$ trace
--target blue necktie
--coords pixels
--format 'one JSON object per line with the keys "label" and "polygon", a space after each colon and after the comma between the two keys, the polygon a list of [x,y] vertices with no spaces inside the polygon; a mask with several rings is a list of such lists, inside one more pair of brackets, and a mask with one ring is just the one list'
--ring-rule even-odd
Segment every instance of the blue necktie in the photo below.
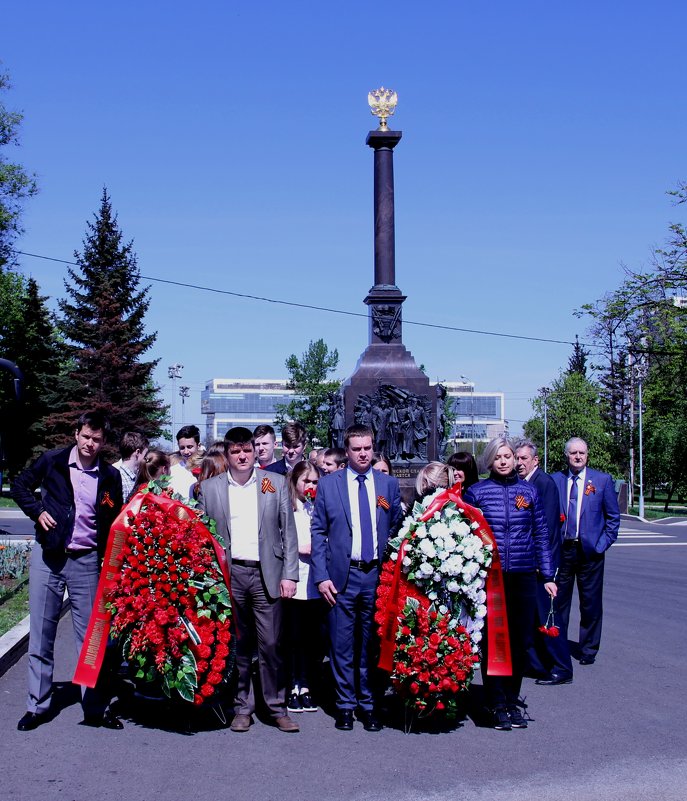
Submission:
{"label": "blue necktie", "polygon": [[572,482],[568,506],[567,514],[566,539],[572,540],[577,539],[578,533],[577,513],[578,493],[578,488],[577,484],[579,475],[571,475]]}
{"label": "blue necktie", "polygon": [[361,532],[361,561],[366,562],[370,562],[375,558],[372,521],[368,495],[365,484],[366,479],[366,475],[358,475],[356,478],[359,484],[358,502]]}

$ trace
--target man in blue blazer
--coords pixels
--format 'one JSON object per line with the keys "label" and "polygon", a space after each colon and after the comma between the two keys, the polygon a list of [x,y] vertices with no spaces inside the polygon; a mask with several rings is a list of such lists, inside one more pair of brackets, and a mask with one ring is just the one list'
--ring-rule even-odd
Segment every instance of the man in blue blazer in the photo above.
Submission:
{"label": "man in blue blazer", "polygon": [[[572,438],[565,444],[565,455],[569,469],[553,474],[561,500],[561,512],[563,516],[561,560],[557,579],[558,591],[556,606],[562,635],[567,637],[570,609],[574,584],[577,579],[580,606],[579,661],[581,665],[593,665],[599,649],[602,625],[602,596],[605,553],[618,536],[620,517],[614,482],[611,476],[588,467],[588,445],[581,438]],[[565,672],[566,666],[558,666],[553,669]]]}
{"label": "man in blue blazer", "polygon": [[375,710],[374,676],[377,639],[374,621],[375,597],[381,563],[388,539],[396,533],[402,517],[398,479],[372,469],[373,433],[368,426],[354,425],[347,429],[344,440],[349,466],[320,478],[311,525],[313,576],[320,592],[330,606],[329,621],[331,648],[330,656],[337,697],[336,729],[347,731],[353,729],[353,714],[357,706],[364,729],[377,732],[382,728]]}

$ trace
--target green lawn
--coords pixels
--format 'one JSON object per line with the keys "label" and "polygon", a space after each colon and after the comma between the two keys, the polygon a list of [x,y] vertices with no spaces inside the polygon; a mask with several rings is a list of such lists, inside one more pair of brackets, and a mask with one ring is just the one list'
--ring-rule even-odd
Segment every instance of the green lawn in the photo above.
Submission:
{"label": "green lawn", "polygon": [[0,605],[0,637],[12,628],[25,617],[29,614],[28,599],[28,583],[17,593],[11,598],[4,603]]}
{"label": "green lawn", "polygon": [[0,497],[0,508],[17,508],[17,504],[11,499],[6,497]]}
{"label": "green lawn", "polygon": [[[687,508],[683,506],[670,506],[668,512],[663,511],[663,506],[653,504],[650,506],[645,503],[645,509],[644,518],[650,520],[667,518],[668,517],[680,516],[687,517]],[[639,515],[638,506],[628,507],[628,513],[634,515]]]}

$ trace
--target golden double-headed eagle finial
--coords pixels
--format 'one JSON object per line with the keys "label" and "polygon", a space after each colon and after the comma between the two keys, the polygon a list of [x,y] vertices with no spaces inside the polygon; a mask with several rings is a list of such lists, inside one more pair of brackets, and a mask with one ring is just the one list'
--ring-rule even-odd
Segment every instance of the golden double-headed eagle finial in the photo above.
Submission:
{"label": "golden double-headed eagle finial", "polygon": [[398,100],[397,92],[387,88],[382,87],[368,93],[368,102],[372,114],[380,119],[380,125],[378,130],[383,131],[389,130],[386,122],[387,118],[394,114]]}

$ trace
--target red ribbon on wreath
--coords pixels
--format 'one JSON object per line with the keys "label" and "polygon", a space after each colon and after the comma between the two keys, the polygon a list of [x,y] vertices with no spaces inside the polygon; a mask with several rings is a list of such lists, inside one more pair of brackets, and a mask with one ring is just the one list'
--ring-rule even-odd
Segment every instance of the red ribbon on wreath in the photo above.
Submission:
{"label": "red ribbon on wreath", "polygon": [[[494,676],[512,676],[512,667],[503,576],[497,545],[490,527],[480,510],[464,502],[461,496],[461,484],[458,482],[435,498],[419,520],[424,523],[429,520],[451,500],[461,510],[467,519],[479,525],[473,532],[479,536],[484,544],[492,546],[492,563],[487,575],[486,583],[487,601],[487,674]],[[395,566],[384,623],[381,628],[381,646],[379,667],[388,672],[392,671],[399,610],[408,594],[429,605],[429,600],[403,577],[402,562],[408,540],[404,540],[401,544]]]}

